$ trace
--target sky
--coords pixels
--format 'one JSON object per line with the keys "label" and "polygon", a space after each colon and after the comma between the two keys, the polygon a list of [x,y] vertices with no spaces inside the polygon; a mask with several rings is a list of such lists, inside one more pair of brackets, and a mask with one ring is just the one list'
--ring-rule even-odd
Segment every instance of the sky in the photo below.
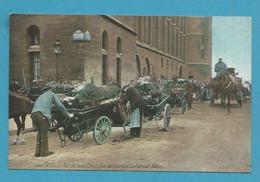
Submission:
{"label": "sky", "polygon": [[243,81],[251,81],[251,64],[252,60],[251,51],[251,17],[212,17],[212,67],[213,71],[212,72],[213,76],[215,76],[214,67],[215,63],[217,62],[219,57],[221,57],[228,67],[233,67],[237,69],[235,71],[239,73],[238,76],[243,78]]}

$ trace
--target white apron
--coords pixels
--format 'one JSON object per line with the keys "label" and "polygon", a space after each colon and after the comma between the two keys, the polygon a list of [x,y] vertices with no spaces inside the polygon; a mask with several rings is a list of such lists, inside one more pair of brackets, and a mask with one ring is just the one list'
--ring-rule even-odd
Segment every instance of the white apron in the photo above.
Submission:
{"label": "white apron", "polygon": [[135,110],[131,112],[129,119],[130,123],[130,126],[131,128],[140,127],[140,112],[139,108],[136,108]]}

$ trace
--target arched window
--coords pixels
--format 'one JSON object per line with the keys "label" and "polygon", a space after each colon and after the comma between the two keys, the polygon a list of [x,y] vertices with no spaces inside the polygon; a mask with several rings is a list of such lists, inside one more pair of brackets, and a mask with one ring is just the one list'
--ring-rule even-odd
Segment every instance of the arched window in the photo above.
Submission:
{"label": "arched window", "polygon": [[179,78],[182,78],[182,66],[180,66],[179,69]]}
{"label": "arched window", "polygon": [[140,61],[138,55],[136,55],[136,60],[137,72],[137,76],[140,77],[141,77],[141,68]]}
{"label": "arched window", "polygon": [[121,86],[121,59],[119,58],[117,58],[116,65],[116,79],[117,83]]}
{"label": "arched window", "polygon": [[118,54],[122,53],[122,44],[121,39],[119,36],[117,39],[117,53],[120,53]]}
{"label": "arched window", "polygon": [[30,81],[36,81],[40,80],[40,29],[35,25],[31,25],[27,30],[27,40],[29,47],[28,51],[29,55],[29,60],[31,67]]}
{"label": "arched window", "polygon": [[107,50],[108,50],[108,35],[106,31],[105,30],[102,34],[102,49]]}
{"label": "arched window", "polygon": [[108,56],[104,54],[102,54],[102,84],[105,85],[108,83]]}
{"label": "arched window", "polygon": [[[106,52],[103,52],[102,57],[102,84],[104,84],[104,85],[108,83],[108,56]],[[102,36],[102,49],[106,51],[108,50],[108,35],[106,31],[103,31]]]}
{"label": "arched window", "polygon": [[121,85],[121,66],[122,68],[121,64],[121,60],[122,48],[121,38],[119,36],[117,39],[116,51],[117,55],[116,62],[116,79],[118,84]]}
{"label": "arched window", "polygon": [[144,65],[143,70],[143,76],[146,76],[147,72],[146,74],[146,67]]}
{"label": "arched window", "polygon": [[147,72],[146,76],[147,74],[149,77],[150,73],[150,64],[148,58],[146,58]]}
{"label": "arched window", "polygon": [[39,28],[35,25],[33,25],[29,27],[27,31],[29,42],[30,45],[39,45],[40,41],[40,32]]}

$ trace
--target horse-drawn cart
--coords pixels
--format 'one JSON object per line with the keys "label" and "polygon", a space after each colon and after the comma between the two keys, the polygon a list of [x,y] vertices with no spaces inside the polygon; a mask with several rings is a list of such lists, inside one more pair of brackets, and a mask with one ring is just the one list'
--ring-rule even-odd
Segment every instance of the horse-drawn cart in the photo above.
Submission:
{"label": "horse-drawn cart", "polygon": [[[236,100],[240,107],[242,106],[242,95],[241,86],[242,88],[241,78],[237,78],[233,68],[228,68],[228,69],[227,73],[222,74],[212,79],[210,93],[210,103],[212,107],[214,103],[217,99],[221,98],[221,103],[225,108],[227,104],[228,112],[230,109],[230,101],[232,100]],[[227,103],[226,105],[226,101],[227,99]]]}
{"label": "horse-drawn cart", "polygon": [[[179,92],[174,92],[174,94],[170,95],[166,95],[162,96],[163,98],[158,100],[158,102],[151,104],[150,105],[148,100],[148,102],[149,103],[144,106],[144,116],[145,120],[152,120],[152,119],[156,120],[156,124],[158,120],[162,120],[163,122],[163,130],[167,131],[169,128],[171,120],[172,115],[172,111],[177,110],[179,111],[179,108],[181,108],[181,112],[183,115],[185,111],[186,111],[188,103],[187,102],[187,91],[179,90],[177,91]],[[146,97],[145,100],[147,100],[152,99],[148,97]]]}
{"label": "horse-drawn cart", "polygon": [[115,107],[118,107],[118,99],[117,98],[113,99],[110,99],[109,102],[101,102],[100,104],[93,106],[80,109],[68,108],[69,112],[74,114],[74,117],[70,119],[63,116],[59,110],[53,110],[53,114],[54,118],[57,122],[57,127],[62,146],[66,145],[66,138],[68,137],[71,141],[75,142],[79,141],[82,137],[84,133],[87,133],[93,131],[93,137],[97,144],[102,144],[106,143],[109,138],[111,131],[112,126],[122,126],[123,121],[119,113],[115,111]]}
{"label": "horse-drawn cart", "polygon": [[174,112],[177,111],[178,113],[181,108],[181,113],[184,114],[188,107],[188,96],[189,92],[183,89],[177,88],[175,89],[173,89],[171,95],[169,99],[170,101],[170,105]]}
{"label": "horse-drawn cart", "polygon": [[[171,119],[171,111],[170,100],[170,96],[166,96],[157,103],[153,104],[149,104],[149,102],[145,105],[143,109],[144,111],[144,116],[145,120],[150,120],[154,119],[156,122],[157,124],[157,121],[163,119],[163,128],[165,131],[169,129],[169,127]],[[150,99],[149,97],[147,98],[146,96],[145,100],[149,100]]]}

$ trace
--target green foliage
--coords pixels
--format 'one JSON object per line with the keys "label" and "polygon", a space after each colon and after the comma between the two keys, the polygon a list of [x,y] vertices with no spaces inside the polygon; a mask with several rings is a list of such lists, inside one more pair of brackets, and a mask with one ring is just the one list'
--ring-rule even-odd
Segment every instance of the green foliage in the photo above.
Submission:
{"label": "green foliage", "polygon": [[142,95],[146,95],[151,93],[152,87],[152,85],[150,84],[141,84],[139,83],[135,85],[135,88],[139,90]]}
{"label": "green foliage", "polygon": [[116,86],[96,87],[94,84],[90,83],[86,83],[83,88],[74,91],[72,96],[76,97],[78,99],[85,105],[91,106],[94,105],[98,104],[101,100],[106,100],[111,99],[117,97],[120,91],[120,87]]}
{"label": "green foliage", "polygon": [[119,87],[115,85],[111,86],[109,86],[108,89],[104,90],[100,93],[102,93],[102,98],[105,99],[109,99],[117,97],[120,91],[120,87]]}
{"label": "green foliage", "polygon": [[65,82],[64,83],[60,82],[52,81],[50,82],[48,82],[45,86],[51,87],[53,92],[56,93],[67,93],[71,92],[74,88],[73,84]]}
{"label": "green foliage", "polygon": [[76,97],[83,102],[87,103],[91,101],[95,101],[96,99],[101,98],[102,94],[94,84],[90,83],[86,83],[83,88],[83,89],[78,90],[78,91],[73,93],[73,96]]}
{"label": "green foliage", "polygon": [[172,80],[165,80],[167,81],[163,82],[163,93],[167,94],[171,94],[172,89],[175,87],[176,84],[177,83]]}

